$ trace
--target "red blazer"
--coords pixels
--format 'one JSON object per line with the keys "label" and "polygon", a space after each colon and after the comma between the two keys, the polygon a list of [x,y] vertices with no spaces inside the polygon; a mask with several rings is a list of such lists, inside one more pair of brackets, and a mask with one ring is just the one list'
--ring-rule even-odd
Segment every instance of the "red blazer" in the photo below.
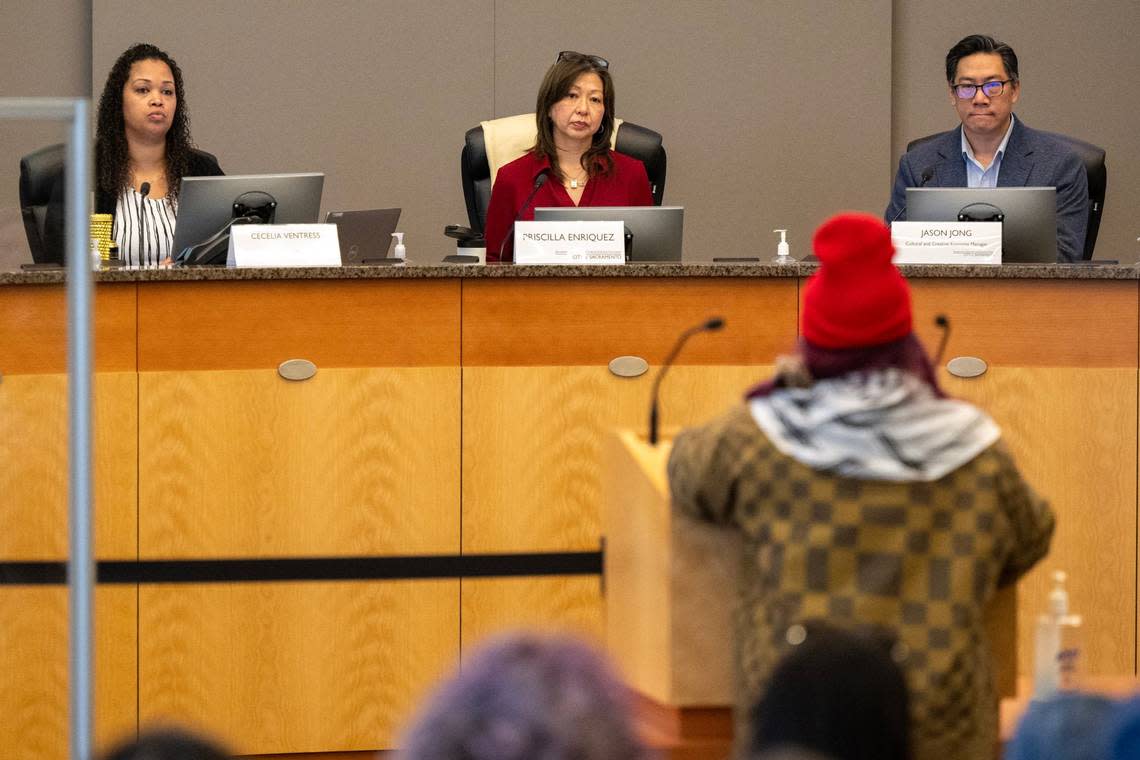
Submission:
{"label": "red blazer", "polygon": [[[551,179],[543,185],[519,216],[520,209],[534,188],[534,182],[538,174],[551,165],[546,157],[539,158],[528,152],[518,159],[502,167],[496,176],[485,222],[486,262],[498,262],[500,246],[512,228],[517,216],[520,221],[534,220],[534,207],[572,207],[576,205],[560,183]],[[578,206],[648,206],[653,204],[650,185],[644,165],[641,161],[611,150],[609,154],[613,161],[613,171],[609,176],[599,175],[587,183]],[[504,261],[513,261],[513,236],[502,252]]]}

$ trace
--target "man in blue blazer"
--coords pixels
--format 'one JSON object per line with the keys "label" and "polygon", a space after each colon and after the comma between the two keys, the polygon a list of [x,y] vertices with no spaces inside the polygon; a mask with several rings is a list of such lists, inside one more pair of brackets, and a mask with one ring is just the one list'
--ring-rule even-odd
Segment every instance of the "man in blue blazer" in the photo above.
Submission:
{"label": "man in blue blazer", "polygon": [[960,119],[962,126],[934,136],[901,156],[886,220],[905,219],[906,187],[968,187],[1051,186],[1057,188],[1057,235],[1058,261],[1079,261],[1083,254],[1089,207],[1087,176],[1082,161],[1069,147],[1052,135],[1029,128],[1012,113],[1020,93],[1017,56],[1010,46],[985,35],[971,35],[958,42],[945,57],[950,100]]}

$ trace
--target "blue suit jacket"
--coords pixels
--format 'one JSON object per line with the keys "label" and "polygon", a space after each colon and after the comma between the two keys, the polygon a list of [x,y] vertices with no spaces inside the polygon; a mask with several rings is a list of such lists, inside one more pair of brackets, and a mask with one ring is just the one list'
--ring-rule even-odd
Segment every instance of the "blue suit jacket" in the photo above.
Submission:
{"label": "blue suit jacket", "polygon": [[[1051,186],[1057,188],[1057,231],[1058,261],[1078,261],[1082,259],[1089,209],[1087,175],[1082,161],[1067,145],[1047,133],[1031,129],[1015,116],[1014,127],[1003,157],[997,183],[999,187],[1022,186]],[[919,186],[924,172],[928,170],[934,172],[925,187],[967,187],[966,169],[961,150],[961,126],[940,134],[901,156],[889,206],[884,217],[889,221],[899,214],[898,219],[905,220],[906,188]]]}

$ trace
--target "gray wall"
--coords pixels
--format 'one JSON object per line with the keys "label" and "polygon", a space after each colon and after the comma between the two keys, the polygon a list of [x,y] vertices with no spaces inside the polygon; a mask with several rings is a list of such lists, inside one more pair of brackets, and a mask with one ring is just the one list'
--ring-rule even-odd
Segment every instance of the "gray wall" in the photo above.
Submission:
{"label": "gray wall", "polygon": [[[89,94],[91,74],[91,0],[0,0],[0,97],[84,96]],[[57,123],[0,120],[0,271],[16,268],[20,263],[31,260],[19,211],[18,184],[20,157],[45,145],[61,141],[65,138],[66,130]]]}
{"label": "gray wall", "polygon": [[[665,202],[686,206],[686,257],[696,260],[719,255],[771,255],[776,247],[772,227],[789,227],[794,256],[808,254],[812,229],[827,215],[844,208],[882,213],[899,153],[908,139],[956,124],[944,93],[941,61],[947,47],[984,17],[1002,21],[986,30],[1007,38],[1021,54],[1024,85],[1020,113],[1029,124],[1081,136],[1109,149],[1110,191],[1097,255],[1135,261],[1137,226],[1128,213],[1140,198],[1140,171],[1130,165],[1140,139],[1133,127],[1139,52],[1125,40],[1126,30],[1140,28],[1140,4],[1125,0],[1070,6],[1058,3],[962,2],[950,12],[933,0],[651,3],[605,1],[437,0],[419,3],[281,0],[236,2],[151,1],[142,15],[136,0],[4,0],[0,10],[4,39],[0,51],[0,95],[97,93],[115,56],[134,41],[150,40],[171,52],[185,71],[195,141],[217,155],[227,173],[310,170],[327,172],[323,210],[400,205],[411,259],[434,262],[450,250],[442,226],[466,221],[457,165],[463,131],[483,119],[533,110],[538,80],[559,49],[603,54],[612,61],[619,116],[662,131],[670,160]],[[28,127],[20,133],[0,124],[0,184],[13,190],[0,201],[0,267],[28,259],[15,208],[15,164],[21,154],[51,139]],[[53,47],[47,78],[27,70],[26,60],[42,61],[45,43]],[[16,35],[31,16],[51,34]]]}

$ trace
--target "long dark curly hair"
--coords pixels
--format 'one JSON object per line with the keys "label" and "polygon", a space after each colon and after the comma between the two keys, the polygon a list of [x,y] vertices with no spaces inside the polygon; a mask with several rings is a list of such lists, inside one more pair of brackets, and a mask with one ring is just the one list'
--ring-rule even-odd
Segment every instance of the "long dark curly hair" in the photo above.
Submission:
{"label": "long dark curly hair", "polygon": [[188,109],[184,89],[182,73],[178,65],[166,52],[151,44],[140,43],[134,45],[121,54],[109,73],[99,102],[95,146],[97,183],[100,190],[116,194],[128,186],[130,181],[129,156],[123,113],[123,92],[133,63],[144,60],[158,60],[167,64],[173,75],[177,103],[170,128],[166,135],[165,154],[168,196],[172,200],[178,197],[182,177],[186,173],[192,144]]}

